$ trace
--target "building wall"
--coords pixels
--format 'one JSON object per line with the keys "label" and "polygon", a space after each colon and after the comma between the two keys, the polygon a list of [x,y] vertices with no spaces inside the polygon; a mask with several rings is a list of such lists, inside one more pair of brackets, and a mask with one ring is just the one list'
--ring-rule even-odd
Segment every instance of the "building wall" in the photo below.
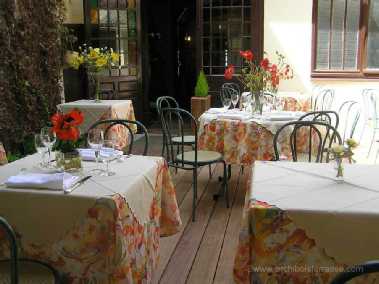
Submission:
{"label": "building wall", "polygon": [[276,50],[285,55],[289,63],[294,68],[294,79],[289,81],[283,81],[280,87],[280,91],[295,91],[310,94],[315,86],[329,86],[336,90],[335,107],[338,107],[343,101],[351,99],[361,101],[361,91],[365,88],[379,88],[379,80],[363,80],[341,79],[311,79],[311,55],[312,33],[312,0],[265,0],[264,29],[264,48],[272,57]]}
{"label": "building wall", "polygon": [[66,15],[65,24],[84,24],[83,2],[83,0],[63,0],[65,1],[66,9]]}

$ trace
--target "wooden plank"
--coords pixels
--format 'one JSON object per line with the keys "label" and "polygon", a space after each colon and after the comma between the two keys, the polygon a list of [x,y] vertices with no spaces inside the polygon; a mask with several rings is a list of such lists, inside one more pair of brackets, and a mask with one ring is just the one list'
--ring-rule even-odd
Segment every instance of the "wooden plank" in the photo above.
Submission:
{"label": "wooden plank", "polygon": [[232,209],[232,205],[234,202],[236,194],[239,188],[238,189],[239,171],[240,167],[236,166],[232,172],[232,177],[229,183],[229,194],[231,207],[227,210],[224,200],[222,199],[217,202],[215,210],[210,220],[199,249],[197,253],[195,261],[187,280],[187,283],[196,284],[201,283],[203,284],[212,283],[215,275],[219,258],[223,244],[228,222]]}
{"label": "wooden plank", "polygon": [[[174,283],[176,284],[185,283],[188,275],[191,268],[203,235],[207,227],[208,222],[214,209],[216,203],[213,199],[213,194],[217,192],[221,184],[215,177],[208,185],[205,192],[199,202],[196,213],[196,222],[189,221],[181,238],[175,249],[175,250],[160,280],[160,283]],[[220,166],[217,166],[215,171],[216,175],[220,174]],[[185,213],[190,215],[191,208],[189,205],[188,208],[189,212]],[[198,180],[204,179],[204,176]],[[205,173],[209,172],[203,170]]]}
{"label": "wooden plank", "polygon": [[244,204],[246,189],[246,179],[251,168],[249,167],[245,167],[244,174],[240,177],[239,182],[239,189],[237,192],[235,201],[233,204],[232,211],[228,223],[223,245],[222,248],[214,281],[213,283],[221,284],[226,283],[234,283],[233,276],[233,270],[235,254],[237,249],[241,222],[242,218],[242,212]]}
{"label": "wooden plank", "polygon": [[[152,283],[158,283],[163,273],[183,234],[188,223],[192,223],[192,182],[188,185],[187,183],[188,188],[185,188],[184,185],[176,187],[177,194],[183,191],[187,192],[184,197],[179,207],[181,219],[183,223],[181,231],[174,235],[169,237],[161,238],[160,243],[160,261],[156,270],[155,270],[153,279]],[[198,177],[198,197],[200,202],[209,182],[208,169],[206,168],[201,168]],[[189,171],[186,172],[190,173]]]}

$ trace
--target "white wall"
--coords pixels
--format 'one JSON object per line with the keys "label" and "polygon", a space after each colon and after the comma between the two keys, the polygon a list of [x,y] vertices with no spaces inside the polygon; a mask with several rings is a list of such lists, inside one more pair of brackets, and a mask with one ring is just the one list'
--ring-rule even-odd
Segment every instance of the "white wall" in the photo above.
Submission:
{"label": "white wall", "polygon": [[66,8],[66,13],[65,24],[83,24],[84,22],[83,4],[83,0],[64,0]]}

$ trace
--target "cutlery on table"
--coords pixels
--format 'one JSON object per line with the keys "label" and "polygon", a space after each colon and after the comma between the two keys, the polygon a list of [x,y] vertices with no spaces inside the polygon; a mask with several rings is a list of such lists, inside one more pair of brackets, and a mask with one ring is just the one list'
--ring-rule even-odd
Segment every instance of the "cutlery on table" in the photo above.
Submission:
{"label": "cutlery on table", "polygon": [[93,176],[89,175],[87,176],[86,176],[80,179],[69,188],[64,190],[64,192],[65,194],[70,193],[74,190],[81,185],[90,178]]}

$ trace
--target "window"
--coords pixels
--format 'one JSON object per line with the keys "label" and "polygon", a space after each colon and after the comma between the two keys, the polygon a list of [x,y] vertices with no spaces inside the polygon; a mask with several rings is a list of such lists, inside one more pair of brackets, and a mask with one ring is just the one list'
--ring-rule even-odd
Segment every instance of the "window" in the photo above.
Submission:
{"label": "window", "polygon": [[313,5],[313,30],[312,77],[341,77],[360,78],[379,77],[379,0],[314,0]]}
{"label": "window", "polygon": [[201,0],[202,18],[202,35],[201,39],[202,45],[202,67],[206,75],[219,75],[224,74],[225,67],[229,64],[236,65],[236,72],[238,73],[242,63],[239,51],[252,48],[252,25],[259,19],[253,19],[252,7],[251,2],[254,0]]}
{"label": "window", "polygon": [[87,21],[90,27],[89,32],[89,44],[95,47],[108,47],[113,49],[120,54],[120,68],[117,70],[112,70],[112,72],[117,73],[112,75],[136,75],[137,71],[137,38],[136,15],[136,0],[87,0],[88,13],[88,19]]}

